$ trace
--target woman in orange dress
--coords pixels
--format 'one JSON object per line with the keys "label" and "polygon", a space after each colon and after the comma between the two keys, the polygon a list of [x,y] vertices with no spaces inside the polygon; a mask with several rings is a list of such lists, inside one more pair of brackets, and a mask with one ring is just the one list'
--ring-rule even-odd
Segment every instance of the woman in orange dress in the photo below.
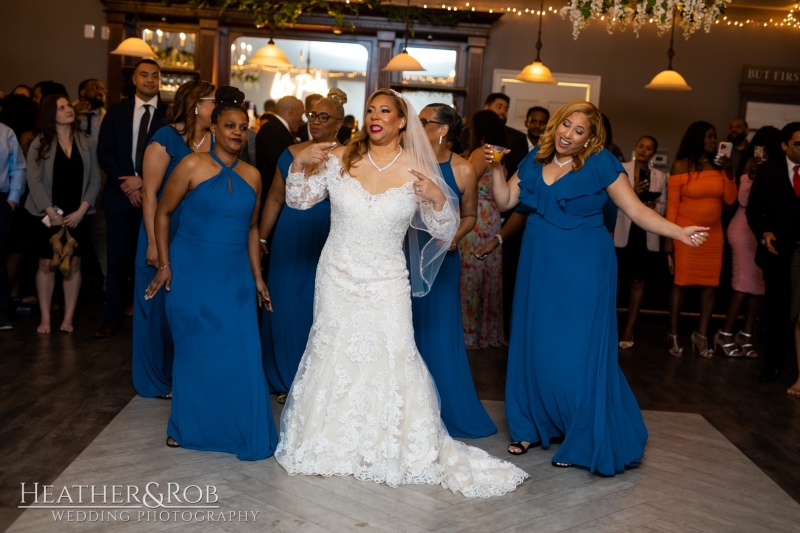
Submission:
{"label": "woman in orange dress", "polygon": [[736,201],[737,190],[729,158],[716,158],[715,153],[717,138],[715,128],[707,122],[699,121],[690,125],[683,137],[668,180],[668,189],[666,219],[679,225],[698,225],[710,227],[708,239],[702,249],[690,247],[678,242],[667,241],[665,248],[668,254],[674,254],[674,280],[670,303],[670,329],[668,337],[670,354],[680,356],[683,350],[680,346],[677,333],[678,319],[687,286],[698,286],[702,288],[698,329],[691,336],[692,350],[704,357],[712,357],[714,351],[709,345],[707,337],[708,326],[721,273],[724,238],[721,219],[724,204],[731,205]]}

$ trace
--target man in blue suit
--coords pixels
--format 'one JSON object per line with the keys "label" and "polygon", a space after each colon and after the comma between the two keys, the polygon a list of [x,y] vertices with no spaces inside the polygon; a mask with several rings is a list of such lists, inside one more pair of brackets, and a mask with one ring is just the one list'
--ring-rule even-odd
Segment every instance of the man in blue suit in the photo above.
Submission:
{"label": "man in blue suit", "polygon": [[127,276],[132,274],[139,228],[141,222],[142,180],[141,167],[144,150],[150,138],[163,123],[168,106],[159,100],[160,67],[154,60],[144,59],[135,66],[132,78],[136,97],[121,102],[109,108],[105,116],[100,130],[97,151],[99,163],[107,177],[101,205],[106,214],[107,226],[107,256],[106,299],[102,326],[95,332],[95,337],[110,337],[120,328],[128,287]]}

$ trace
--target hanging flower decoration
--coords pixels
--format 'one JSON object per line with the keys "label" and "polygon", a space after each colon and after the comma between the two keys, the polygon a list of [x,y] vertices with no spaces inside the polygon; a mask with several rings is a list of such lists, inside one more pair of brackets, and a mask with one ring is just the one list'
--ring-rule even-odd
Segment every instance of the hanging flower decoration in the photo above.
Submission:
{"label": "hanging flower decoration", "polygon": [[616,29],[624,31],[629,25],[638,37],[640,28],[646,23],[651,22],[657,26],[660,35],[670,30],[673,16],[680,17],[676,22],[683,30],[684,37],[688,39],[690,35],[702,27],[707,34],[710,30],[711,26],[720,14],[724,13],[731,0],[569,0],[568,5],[561,9],[560,13],[563,18],[569,18],[573,26],[573,35],[576,40],[580,32],[593,19],[599,19],[606,22],[610,34]]}

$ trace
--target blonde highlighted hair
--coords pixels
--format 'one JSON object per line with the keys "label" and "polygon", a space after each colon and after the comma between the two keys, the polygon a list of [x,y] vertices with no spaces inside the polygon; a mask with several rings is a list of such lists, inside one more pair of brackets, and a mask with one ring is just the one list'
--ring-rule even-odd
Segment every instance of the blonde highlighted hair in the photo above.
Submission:
{"label": "blonde highlighted hair", "polygon": [[588,141],[588,146],[582,147],[580,151],[573,155],[574,170],[580,170],[588,157],[599,152],[604,148],[606,140],[606,133],[603,123],[602,115],[598,108],[588,101],[580,100],[574,100],[561,108],[551,117],[540,139],[540,148],[535,158],[538,163],[546,164],[553,160],[555,153],[555,130],[561,124],[572,114],[577,112],[586,116],[590,124],[590,137]]}
{"label": "blonde highlighted hair", "polygon": [[[349,171],[354,164],[361,160],[366,153],[369,147],[369,137],[367,131],[367,127],[366,120],[364,120],[361,129],[354,136],[347,145],[345,153],[343,157],[343,171]],[[408,111],[405,101],[394,90],[386,88],[382,88],[371,94],[365,106],[365,115],[375,98],[379,96],[386,96],[390,97],[398,113],[398,116],[408,122]],[[401,131],[405,131],[405,126]]]}

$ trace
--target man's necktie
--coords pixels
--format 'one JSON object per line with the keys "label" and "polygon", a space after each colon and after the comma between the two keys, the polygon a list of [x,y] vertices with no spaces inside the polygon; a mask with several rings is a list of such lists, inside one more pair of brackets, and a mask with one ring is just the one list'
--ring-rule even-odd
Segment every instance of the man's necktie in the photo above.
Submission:
{"label": "man's necktie", "polygon": [[146,104],[144,105],[145,111],[141,118],[139,126],[136,148],[135,169],[138,176],[142,177],[142,164],[150,118],[150,106]]}
{"label": "man's necktie", "polygon": [[794,190],[797,196],[800,197],[800,164],[794,166],[793,171],[793,182]]}
{"label": "man's necktie", "polygon": [[92,129],[92,124],[94,113],[93,111],[89,111],[86,115],[86,131],[87,135],[91,135]]}

